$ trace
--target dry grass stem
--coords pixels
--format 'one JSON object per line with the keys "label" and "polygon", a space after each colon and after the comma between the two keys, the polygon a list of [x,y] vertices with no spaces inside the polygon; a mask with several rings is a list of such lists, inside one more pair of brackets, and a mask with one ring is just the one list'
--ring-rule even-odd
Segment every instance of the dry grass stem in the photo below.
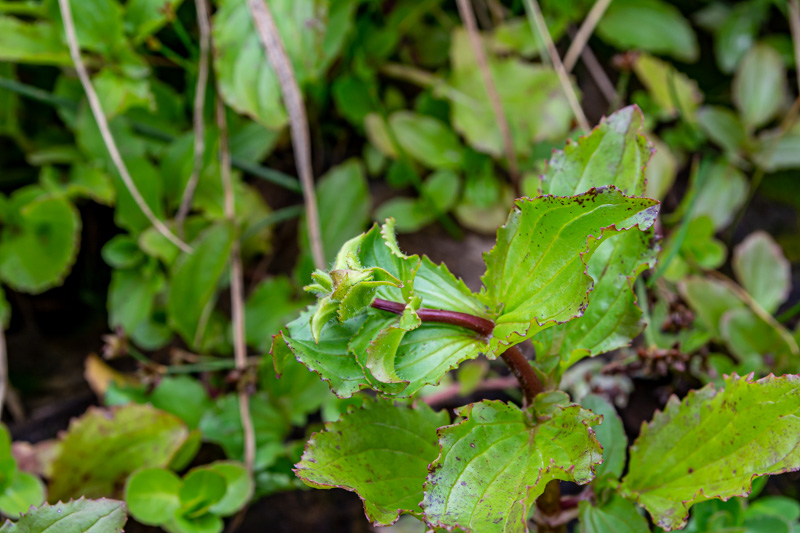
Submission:
{"label": "dry grass stem", "polygon": [[308,121],[301,91],[296,79],[292,66],[267,3],[263,0],[246,0],[259,37],[268,59],[278,78],[281,91],[290,119],[290,127],[295,159],[303,189],[311,253],[316,267],[324,268],[326,263],[322,243],[311,159],[311,147]]}
{"label": "dry grass stem", "polygon": [[514,148],[512,135],[508,121],[503,109],[499,94],[491,74],[486,53],[483,46],[473,10],[469,0],[457,0],[458,10],[469,37],[470,43],[485,85],[495,118],[501,133],[505,152],[509,167],[509,172],[515,192],[519,195],[520,191],[518,164]]}
{"label": "dry grass stem", "polygon": [[569,73],[572,71],[583,51],[591,35],[611,2],[611,0],[597,0],[590,11],[574,37],[572,42],[567,52],[564,57],[563,63],[565,71]]}
{"label": "dry grass stem", "polygon": [[200,37],[199,62],[193,109],[193,121],[194,143],[192,172],[184,190],[179,208],[175,218],[176,229],[179,235],[183,238],[183,227],[185,219],[190,210],[193,197],[198,183],[203,161],[205,146],[205,127],[204,114],[205,98],[209,72],[209,54],[211,33],[207,0],[195,0],[197,19]]}
{"label": "dry grass stem", "polygon": [[800,96],[800,5],[797,0],[789,0],[788,4],[789,10],[789,19],[794,51],[796,69],[797,73],[798,93]]}
{"label": "dry grass stem", "polygon": [[132,179],[123,160],[112,135],[100,102],[92,84],[88,73],[81,56],[69,0],[59,0],[59,4],[66,36],[71,57],[79,78],[87,97],[90,107],[110,156],[126,187],[140,209],[157,230],[171,242],[185,252],[192,253],[192,248],[168,229],[165,224],[158,219],[145,201]]}

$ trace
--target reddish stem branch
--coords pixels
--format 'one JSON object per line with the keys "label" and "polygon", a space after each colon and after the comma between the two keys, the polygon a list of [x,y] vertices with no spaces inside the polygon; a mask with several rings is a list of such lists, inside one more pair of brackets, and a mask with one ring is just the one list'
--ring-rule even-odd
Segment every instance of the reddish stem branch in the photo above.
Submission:
{"label": "reddish stem branch", "polygon": [[[518,381],[525,395],[526,404],[530,405],[537,394],[543,392],[543,387],[530,364],[517,346],[512,346],[501,354],[503,361],[507,364]],[[492,333],[495,325],[493,321],[465,313],[443,310],[420,308],[416,313],[423,322],[439,322],[459,326],[476,332],[488,338]],[[371,305],[373,308],[401,315],[406,307],[401,303],[376,298]]]}

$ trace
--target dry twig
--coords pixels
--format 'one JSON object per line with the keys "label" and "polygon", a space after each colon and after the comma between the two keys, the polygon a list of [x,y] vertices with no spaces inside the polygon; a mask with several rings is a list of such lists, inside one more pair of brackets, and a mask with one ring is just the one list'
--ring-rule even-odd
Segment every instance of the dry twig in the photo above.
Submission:
{"label": "dry twig", "polygon": [[611,0],[597,0],[580,27],[571,44],[564,58],[563,62],[564,68],[567,73],[571,72],[577,62],[578,58],[582,53],[591,35],[611,2]]}
{"label": "dry twig", "polygon": [[[582,48],[581,55],[584,65],[605,99],[610,104],[614,103],[618,98],[616,86],[611,81],[600,63],[589,46]],[[574,30],[570,28],[570,36],[574,38]]]}
{"label": "dry twig", "polygon": [[473,11],[469,0],[457,0],[458,9],[469,37],[470,43],[483,79],[497,124],[500,130],[507,159],[512,183],[516,193],[520,195],[518,164],[514,148],[512,135],[507,118],[504,112],[498,91],[492,77],[485,51],[483,47]]}
{"label": "dry twig", "polygon": [[260,40],[270,63],[278,78],[284,102],[289,114],[294,153],[299,175],[303,188],[311,252],[316,268],[325,268],[325,258],[321,236],[311,160],[311,147],[308,121],[302,95],[289,59],[269,8],[264,0],[246,0]]}
{"label": "dry twig", "polygon": [[71,57],[79,78],[87,97],[90,107],[110,156],[126,187],[140,209],[157,230],[171,242],[185,252],[191,253],[193,251],[191,247],[171,232],[162,221],[157,218],[144,199],[133,181],[121,156],[110,130],[101,105],[81,56],[69,0],[59,0],[63,23]]}
{"label": "dry twig", "polygon": [[581,107],[574,89],[564,68],[557,50],[545,22],[537,0],[525,0],[524,4],[529,15],[533,20],[536,31],[540,34],[546,45],[548,54],[556,72],[563,90],[571,108],[582,130],[586,133],[590,131],[590,126],[586,117]]}
{"label": "dry twig", "polygon": [[[243,272],[240,250],[240,244],[236,230],[234,193],[231,175],[231,158],[228,143],[228,131],[224,104],[221,99],[217,99],[216,108],[216,118],[219,131],[220,161],[222,182],[224,190],[224,204],[225,216],[234,229],[234,239],[230,254],[231,269],[230,273],[232,317],[234,344],[234,355],[237,369],[244,372],[248,366],[245,337],[245,324]],[[249,395],[246,389],[240,385],[238,392],[240,414],[244,436],[244,464],[252,475],[255,457],[255,435],[252,417],[250,412]]]}
{"label": "dry twig", "polygon": [[189,212],[194,194],[198,183],[203,161],[205,146],[205,128],[204,113],[205,99],[209,70],[209,53],[211,33],[207,0],[195,0],[200,41],[198,72],[193,110],[194,147],[192,172],[184,190],[179,208],[175,217],[175,222],[178,234],[183,236],[183,227],[184,221]]}

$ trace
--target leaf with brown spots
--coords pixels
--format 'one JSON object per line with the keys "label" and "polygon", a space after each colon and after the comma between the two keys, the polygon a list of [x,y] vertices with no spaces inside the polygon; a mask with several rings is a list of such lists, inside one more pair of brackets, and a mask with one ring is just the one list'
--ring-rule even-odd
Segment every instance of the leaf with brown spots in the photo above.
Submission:
{"label": "leaf with brown spots", "polygon": [[725,387],[718,391],[712,384],[691,393],[681,402],[673,395],[663,413],[657,413],[650,425],[643,426],[642,432],[631,448],[629,472],[620,488],[623,495],[636,500],[649,511],[655,522],[667,531],[685,526],[689,508],[694,504],[714,498],[726,500],[735,496],[745,496],[750,493],[752,480],[757,477],[800,469],[800,376],[767,377],[756,381],[734,375],[725,380]]}

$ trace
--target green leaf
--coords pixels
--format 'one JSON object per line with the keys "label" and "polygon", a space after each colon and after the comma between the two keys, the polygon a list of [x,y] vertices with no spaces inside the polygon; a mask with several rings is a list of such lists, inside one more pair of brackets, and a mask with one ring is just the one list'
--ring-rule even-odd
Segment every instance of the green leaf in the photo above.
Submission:
{"label": "green leaf", "polygon": [[192,254],[184,254],[176,261],[171,273],[171,279],[167,299],[167,311],[171,322],[190,346],[195,346],[201,342],[201,332],[197,331],[201,324],[201,318],[206,308],[216,296],[218,283],[227,266],[233,239],[233,231],[231,225],[226,223],[218,223],[205,231],[192,243],[194,250]]}
{"label": "green leaf", "polygon": [[689,276],[682,280],[678,285],[681,295],[695,313],[701,324],[713,334],[716,338],[720,338],[720,321],[724,313],[730,309],[744,307],[744,303],[721,282],[710,278],[704,278],[696,276]]}
{"label": "green leaf", "polygon": [[603,464],[599,465],[595,470],[597,480],[601,480],[607,476],[616,479],[620,477],[626,464],[626,450],[628,442],[621,419],[613,405],[604,398],[594,394],[589,394],[582,399],[581,406],[603,417],[602,423],[593,430],[603,450]]}
{"label": "green leaf", "polygon": [[392,114],[389,118],[389,124],[397,138],[398,143],[409,156],[430,168],[456,170],[461,167],[463,148],[458,138],[448,127],[444,122],[432,117],[408,111],[399,111]]}
{"label": "green leaf", "polygon": [[742,121],[747,129],[752,130],[764,125],[771,121],[779,112],[786,97],[786,76],[785,67],[779,53],[769,45],[763,44],[757,44],[745,55],[736,71],[732,87],[732,98],[740,113]]}
{"label": "green leaf", "polygon": [[597,26],[597,34],[605,41],[622,50],[636,49],[657,54],[665,54],[685,62],[695,62],[699,55],[697,39],[688,21],[683,17],[678,8],[660,0],[616,0],[610,5]]}
{"label": "green leaf", "polygon": [[0,491],[3,491],[10,486],[18,473],[16,460],[12,453],[11,437],[8,431],[4,425],[0,425]]}
{"label": "green leaf", "polygon": [[25,22],[14,17],[0,16],[0,60],[15,63],[24,63],[62,65],[72,65],[68,48],[61,43],[59,29],[52,22]]}
{"label": "green leaf", "polygon": [[[81,48],[93,51],[108,56],[125,42],[123,30],[122,7],[116,0],[69,0],[76,33]],[[42,3],[53,21],[62,29],[62,17],[58,0],[46,0]],[[61,29],[62,41],[66,46],[66,37]]]}
{"label": "green leaf", "polygon": [[228,516],[233,514],[240,510],[249,502],[253,495],[254,489],[254,483],[246,468],[242,465],[238,463],[230,461],[217,461],[206,466],[202,467],[223,477],[226,482],[226,491],[224,497],[209,508],[209,512],[219,516]]}
{"label": "green leaf", "polygon": [[26,472],[21,471],[17,471],[11,483],[0,496],[0,510],[5,516],[16,517],[26,512],[33,506],[40,506],[45,500],[45,487],[41,480],[36,476]]}
{"label": "green leaf", "polygon": [[487,291],[480,296],[490,307],[496,323],[491,344],[492,351],[521,342],[548,326],[568,321],[582,314],[588,303],[593,281],[586,271],[586,264],[602,241],[611,235],[634,228],[642,232],[652,225],[658,212],[658,203],[654,200],[626,197],[614,186],[591,190],[581,195],[569,197],[544,196],[533,199],[517,199],[507,223],[498,230],[497,244],[485,257],[487,270],[482,279]]}
{"label": "green leaf", "polygon": [[[156,217],[162,220],[164,211],[163,202],[164,195],[162,189],[160,173],[157,168],[144,157],[134,157],[124,159],[132,179],[144,200]],[[134,199],[115,169],[112,175],[117,197],[114,217],[114,221],[117,225],[134,233],[138,233],[151,227],[151,223]]]}
{"label": "green leaf", "polygon": [[[278,129],[284,125],[287,119],[277,78],[266,56],[252,22],[246,0],[222,0],[213,21],[212,33],[216,51],[214,65],[219,82],[221,93],[227,104],[241,113],[249,115],[267,128]],[[298,4],[291,0],[281,0],[270,3],[270,8],[278,30],[292,64],[297,82],[301,87],[321,77],[336,57],[351,24],[352,13],[356,3],[350,0],[334,3],[318,0]]]}
{"label": "green leaf", "polygon": [[42,533],[48,531],[56,531],[73,533],[120,533],[127,520],[126,508],[124,502],[106,499],[93,500],[82,499],[52,505],[46,504],[36,509],[32,509],[15,523],[8,521],[0,528],[0,533]]}
{"label": "green leaf", "polygon": [[223,520],[219,517],[210,513],[206,513],[197,517],[188,517],[180,514],[176,515],[173,521],[167,525],[168,530],[178,533],[222,533],[224,526]]}
{"label": "green leaf", "polygon": [[157,526],[169,522],[181,505],[178,493],[181,488],[182,480],[171,471],[160,468],[150,468],[137,471],[127,479],[125,490],[125,499],[130,513],[137,521],[147,525]]}
{"label": "green leaf", "polygon": [[739,116],[730,109],[718,106],[702,106],[697,113],[697,118],[698,124],[704,133],[708,136],[710,140],[729,153],[736,153],[743,147],[747,139],[747,134]]}
{"label": "green leaf", "polygon": [[115,269],[123,269],[135,267],[144,260],[144,255],[138,246],[137,241],[130,236],[125,234],[121,234],[114,237],[103,246],[101,253],[103,259],[107,264]]}
{"label": "green leaf", "polygon": [[756,315],[749,308],[735,308],[726,312],[720,319],[720,335],[727,344],[732,354],[738,359],[741,364],[740,372],[757,372],[761,374],[766,373],[770,370],[797,372],[800,368],[797,358],[796,347],[789,345],[786,339],[790,334],[777,328]]}
{"label": "green leaf", "polygon": [[677,70],[670,64],[647,54],[640,54],[636,59],[633,67],[636,74],[654,101],[660,109],[659,118],[664,119],[671,119],[681,115],[686,121],[694,122],[697,108],[704,98],[696,82]]}
{"label": "green leaf", "polygon": [[785,472],[800,469],[800,425],[798,415],[800,403],[800,385],[798,376],[769,377],[756,381],[734,375],[725,380],[725,388],[719,391],[711,384],[691,393],[681,402],[672,396],[663,413],[657,413],[651,423],[645,426],[631,449],[630,469],[620,488],[622,495],[635,499],[646,508],[659,526],[668,530],[683,527],[692,504],[713,498],[725,499],[748,494],[754,477]]}
{"label": "green leaf", "polygon": [[568,140],[563,151],[555,150],[548,163],[546,171],[542,178],[542,192],[562,197],[587,192],[590,188],[613,184],[628,196],[641,196],[644,192],[645,181],[643,171],[654,150],[653,145],[649,143],[642,133],[644,118],[640,109],[636,105],[626,107],[601,120],[600,124],[587,136],[581,138],[576,142]]}
{"label": "green leaf", "polygon": [[374,218],[379,221],[391,218],[396,221],[396,228],[399,233],[413,233],[430,224],[435,220],[435,214],[422,202],[417,199],[402,197],[396,197],[388,200],[379,206],[374,213]]}
{"label": "green leaf", "polygon": [[[498,401],[485,401],[463,407],[458,414],[466,419],[456,424],[438,429],[441,454],[431,465],[425,486],[425,497],[422,503],[426,521],[431,527],[462,528],[483,532],[525,532],[528,510],[550,480],[559,479],[585,484],[594,477],[593,467],[602,461],[602,451],[589,428],[599,422],[599,418],[575,405],[556,404],[537,411],[544,402],[537,402],[531,413]],[[565,398],[564,393],[549,393],[551,397]]]}
{"label": "green leaf", "polygon": [[763,231],[757,231],[752,233],[734,249],[732,264],[737,279],[758,304],[769,313],[773,314],[788,297],[791,289],[791,265],[784,255],[780,245],[767,233]]}
{"label": "green leaf", "polygon": [[767,13],[768,4],[761,2],[745,2],[734,6],[719,28],[714,33],[714,51],[718,66],[723,73],[732,74],[740,60],[752,47]]}
{"label": "green leaf", "polygon": [[181,507],[181,514],[188,518],[198,518],[207,512],[211,506],[221,501],[225,495],[227,486],[225,477],[208,469],[198,468],[189,472],[179,490],[179,496]]}
{"label": "green leaf", "polygon": [[58,453],[53,462],[49,498],[54,501],[82,494],[92,497],[114,494],[115,487],[120,487],[128,475],[139,468],[163,467],[167,465],[186,439],[189,433],[182,421],[172,415],[149,406],[133,404],[110,409],[92,408],[80,418],[74,419],[61,441]]}
{"label": "green leaf", "polygon": [[303,308],[304,301],[295,299],[294,290],[288,278],[284,276],[278,276],[262,280],[248,297],[245,308],[245,334],[248,345],[262,352],[267,351],[270,347],[272,338],[289,319],[295,316],[299,310]]}
{"label": "green leaf", "polygon": [[706,216],[711,220],[714,232],[720,231],[729,225],[734,217],[746,200],[749,187],[746,176],[737,168],[733,165],[720,161],[710,169],[698,190],[691,216],[693,220]]}
{"label": "green leaf", "polygon": [[[521,61],[515,58],[497,59],[490,57],[489,64],[493,80],[504,80],[496,86],[511,132],[515,151],[522,155],[530,155],[533,144],[547,140],[562,142],[570,129],[572,113],[554,70],[550,68]],[[490,102],[480,70],[474,63],[465,68],[455,69],[451,75],[449,88],[441,90],[440,96],[446,97],[451,102],[451,119],[453,128],[463,136],[473,149],[501,158],[504,154],[502,136]],[[463,29],[459,27],[454,34],[451,50],[471,50]],[[462,33],[463,37],[460,42],[456,36]]]}
{"label": "green leaf", "polygon": [[108,295],[109,326],[113,328],[120,326],[129,334],[149,318],[152,311],[155,298],[165,286],[165,276],[156,268],[146,268],[113,270]]}
{"label": "green leaf", "polygon": [[[78,211],[73,204],[64,198],[43,195],[21,205],[15,205],[16,209],[6,215],[0,240],[0,277],[15,290],[36,294],[62,283],[69,272],[78,252],[81,223]],[[20,189],[10,198],[13,203],[16,196],[26,190]]]}
{"label": "green leaf", "polygon": [[[322,237],[325,249],[326,261],[330,262],[334,260],[339,249],[345,242],[362,232],[369,222],[370,196],[362,163],[356,159],[351,159],[328,171],[319,181],[316,186]],[[305,238],[302,242],[307,242]]]}
{"label": "green leaf", "polygon": [[155,102],[148,79],[136,79],[129,77],[110,69],[106,67],[92,79],[106,117],[110,119],[115,116],[123,113],[130,108],[139,107],[150,109],[155,107]]}
{"label": "green leaf", "polygon": [[363,501],[368,519],[376,526],[386,526],[395,522],[401,513],[421,514],[419,503],[422,499],[422,487],[426,476],[428,463],[434,459],[438,451],[436,429],[448,421],[447,412],[434,413],[432,409],[422,402],[415,408],[395,405],[386,401],[368,401],[363,408],[354,410],[342,416],[338,422],[326,424],[325,430],[314,435],[308,443],[301,461],[296,466],[295,473],[309,485],[318,488],[343,488],[357,493]]}
{"label": "green leaf", "polygon": [[156,32],[169,22],[171,18],[176,17],[175,12],[183,0],[130,0],[125,6],[124,20],[127,33],[131,35],[135,43],[140,42],[150,35]]}
{"label": "green leaf", "polygon": [[640,515],[635,504],[621,497],[615,496],[608,502],[596,506],[587,501],[580,501],[579,510],[580,533],[650,533],[650,528],[646,519]]}
{"label": "green leaf", "polygon": [[156,407],[177,416],[185,422],[190,429],[194,429],[198,427],[201,418],[207,410],[211,408],[213,404],[201,382],[187,376],[163,377],[149,397],[149,401]]}
{"label": "green leaf", "polygon": [[[219,398],[214,407],[203,415],[199,426],[206,441],[219,444],[229,458],[241,461],[244,457],[244,438],[237,394],[229,394]],[[250,397],[250,406],[256,442],[256,450],[255,469],[262,469],[270,466],[281,449],[283,441],[288,435],[290,427],[287,419],[276,408],[272,406],[264,393],[258,393]]]}

